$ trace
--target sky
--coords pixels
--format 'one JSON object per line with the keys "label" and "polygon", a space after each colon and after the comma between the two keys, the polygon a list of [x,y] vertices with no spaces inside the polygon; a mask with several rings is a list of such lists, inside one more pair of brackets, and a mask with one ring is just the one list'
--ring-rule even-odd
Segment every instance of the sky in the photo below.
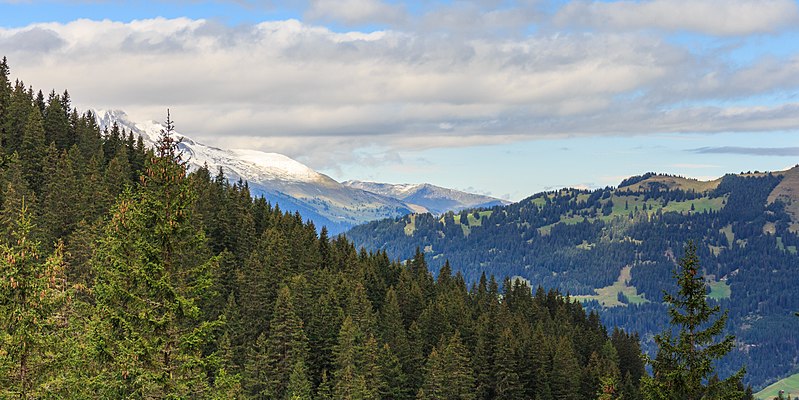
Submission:
{"label": "sky", "polygon": [[163,120],[169,107],[178,131],[198,141],[221,148],[245,148],[285,154],[339,180],[355,179],[397,183],[428,183],[516,200],[541,191],[567,187],[592,188],[617,185],[623,178],[651,171],[708,179],[743,171],[783,170],[799,163],[799,4],[794,0],[666,0],[618,1],[552,0],[392,1],[386,0],[226,1],[0,0],[0,54],[8,58],[12,77],[45,92],[68,90],[77,109],[122,109],[135,120]]}

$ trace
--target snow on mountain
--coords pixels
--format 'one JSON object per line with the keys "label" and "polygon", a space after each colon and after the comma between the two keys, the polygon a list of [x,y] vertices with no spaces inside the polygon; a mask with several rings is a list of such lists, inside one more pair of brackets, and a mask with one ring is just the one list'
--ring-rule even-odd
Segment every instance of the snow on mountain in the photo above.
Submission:
{"label": "snow on mountain", "polygon": [[458,211],[470,208],[484,208],[508,204],[509,202],[488,196],[475,194],[437,186],[430,184],[392,184],[351,180],[342,183],[347,186],[368,191],[385,196],[397,198],[412,206],[417,210],[422,208],[434,214],[440,214],[449,211]]}
{"label": "snow on mountain", "polygon": [[[255,183],[266,181],[310,182],[324,182],[333,180],[315,171],[307,166],[281,154],[241,149],[225,150],[200,144],[185,136],[176,132],[175,137],[182,140],[180,147],[186,154],[192,167],[208,166],[212,173],[220,167],[224,168],[226,173],[231,175],[236,179],[240,178]],[[142,122],[131,122],[125,112],[118,110],[95,110],[100,127],[110,126],[115,122],[121,127],[143,137],[146,145],[153,146],[164,128],[162,124],[154,121]]]}
{"label": "snow on mountain", "polygon": [[[181,139],[180,147],[188,158],[190,170],[206,165],[213,175],[221,168],[229,180],[236,181],[240,179],[247,181],[253,194],[263,196],[286,211],[299,211],[304,218],[312,219],[317,227],[326,226],[331,233],[340,233],[355,225],[377,219],[398,217],[414,211],[404,203],[397,199],[346,186],[285,155],[248,149],[225,150],[201,144],[182,134],[175,132],[175,137]],[[145,144],[152,147],[165,127],[157,122],[132,122],[122,110],[95,110],[99,126],[104,128],[116,123],[122,128],[142,136]]]}
{"label": "snow on mountain", "polygon": [[[412,185],[396,185],[354,181],[348,181],[343,184],[299,162],[281,154],[248,149],[225,150],[201,144],[178,132],[173,135],[181,140],[180,147],[187,158],[191,170],[207,166],[212,175],[221,168],[230,181],[246,180],[252,193],[257,196],[262,196],[285,211],[299,211],[303,217],[312,220],[318,228],[326,225],[331,234],[340,233],[356,225],[378,219],[393,218],[415,212],[430,212],[438,214],[451,210],[456,211],[466,208],[487,207],[504,204],[502,200],[426,184]],[[141,136],[147,146],[153,147],[165,126],[156,121],[132,122],[125,112],[118,110],[94,110],[100,128],[111,127],[115,122],[121,128]]]}

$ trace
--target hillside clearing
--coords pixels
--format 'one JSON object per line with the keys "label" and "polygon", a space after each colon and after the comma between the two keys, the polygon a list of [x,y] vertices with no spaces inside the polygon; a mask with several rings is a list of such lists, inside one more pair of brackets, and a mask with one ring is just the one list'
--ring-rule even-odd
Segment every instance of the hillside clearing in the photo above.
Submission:
{"label": "hillside clearing", "polygon": [[596,295],[585,295],[573,296],[574,299],[582,302],[594,300],[598,301],[602,306],[607,308],[628,305],[619,301],[619,293],[622,293],[630,304],[637,304],[648,303],[649,301],[637,293],[637,289],[633,286],[629,286],[629,281],[631,277],[632,266],[625,266],[621,271],[617,280],[613,285],[601,288],[595,289]]}
{"label": "hillside clearing", "polygon": [[757,399],[764,400],[770,400],[778,396],[779,390],[784,390],[786,398],[790,394],[792,399],[798,395],[799,395],[799,372],[776,382],[768,386],[753,396]]}

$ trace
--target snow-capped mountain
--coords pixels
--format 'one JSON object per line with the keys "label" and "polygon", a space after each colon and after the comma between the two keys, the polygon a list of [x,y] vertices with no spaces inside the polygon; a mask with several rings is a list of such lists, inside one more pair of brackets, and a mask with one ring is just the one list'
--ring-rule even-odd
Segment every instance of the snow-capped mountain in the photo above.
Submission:
{"label": "snow-capped mountain", "polygon": [[[182,134],[175,132],[175,137],[181,139],[180,147],[188,158],[190,170],[206,165],[213,175],[221,168],[228,179],[235,182],[241,179],[248,182],[251,192],[256,196],[262,196],[285,211],[299,211],[304,218],[312,220],[318,228],[326,226],[331,234],[341,233],[356,225],[378,219],[393,218],[416,212],[442,213],[447,211],[473,207],[486,207],[504,203],[500,200],[425,184],[419,185],[394,185],[352,181],[341,183],[305,165],[282,154],[243,149],[225,150],[201,144]],[[99,126],[104,128],[116,123],[122,128],[142,137],[145,145],[153,147],[165,126],[157,122],[132,122],[124,111],[116,110],[94,110]]]}
{"label": "snow-capped mountain", "polygon": [[401,200],[419,212],[427,211],[437,215],[450,211],[458,211],[471,208],[485,208],[509,204],[509,202],[489,196],[474,194],[424,183],[420,184],[392,184],[352,180],[343,182],[344,185],[354,188],[365,190],[376,194]]}
{"label": "snow-capped mountain", "polygon": [[[188,158],[190,168],[197,168],[206,165],[213,175],[220,167],[229,180],[236,181],[240,179],[247,181],[254,196],[263,196],[286,211],[299,211],[304,218],[311,219],[317,227],[326,226],[331,234],[340,233],[355,225],[373,220],[401,216],[413,212],[409,206],[397,199],[346,186],[323,174],[319,173],[299,162],[281,154],[241,149],[225,150],[201,144],[177,132],[174,137],[182,139],[180,146]],[[132,122],[122,110],[95,110],[100,127],[110,126],[115,122],[122,128],[142,136],[146,145],[153,146],[164,126],[157,122]]]}

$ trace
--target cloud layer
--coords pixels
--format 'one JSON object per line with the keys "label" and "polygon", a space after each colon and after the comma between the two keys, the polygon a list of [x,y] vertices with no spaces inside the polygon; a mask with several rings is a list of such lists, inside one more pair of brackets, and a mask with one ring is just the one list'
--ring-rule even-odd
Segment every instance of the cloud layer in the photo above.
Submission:
{"label": "cloud layer", "polygon": [[795,157],[799,156],[799,147],[771,147],[767,148],[763,147],[747,147],[723,146],[721,147],[704,147],[692,150],[697,153],[708,154],[733,154],[759,156],[776,156]]}
{"label": "cloud layer", "polygon": [[[8,56],[13,75],[45,90],[68,88],[80,107],[122,108],[136,118],[160,118],[170,106],[182,132],[208,143],[228,147],[255,147],[299,157],[317,168],[346,163],[402,162],[397,152],[410,149],[491,144],[550,137],[598,135],[636,135],[670,132],[780,131],[799,127],[799,54],[752,58],[744,63],[730,59],[735,47],[725,40],[703,52],[660,33],[639,31],[643,29],[692,31],[721,37],[783,32],[798,19],[795,1],[718,0],[626,2],[573,2],[551,12],[539,2],[517,2],[501,7],[490,1],[461,2],[413,13],[402,5],[371,0],[313,0],[304,13],[307,21],[285,20],[233,26],[210,20],[156,18],[129,22],[79,20],[67,23],[42,23],[16,29],[0,29],[0,53]],[[334,31],[324,26],[325,20],[346,25],[381,24],[387,29]]]}
{"label": "cloud layer", "polygon": [[799,23],[799,7],[794,0],[652,0],[650,1],[612,1],[608,2],[592,1],[575,1],[570,3],[557,14],[556,21],[563,25],[577,24],[583,26],[604,30],[636,30],[657,29],[671,31],[684,31],[697,32],[710,35],[744,35],[756,33],[775,33],[782,29]]}

